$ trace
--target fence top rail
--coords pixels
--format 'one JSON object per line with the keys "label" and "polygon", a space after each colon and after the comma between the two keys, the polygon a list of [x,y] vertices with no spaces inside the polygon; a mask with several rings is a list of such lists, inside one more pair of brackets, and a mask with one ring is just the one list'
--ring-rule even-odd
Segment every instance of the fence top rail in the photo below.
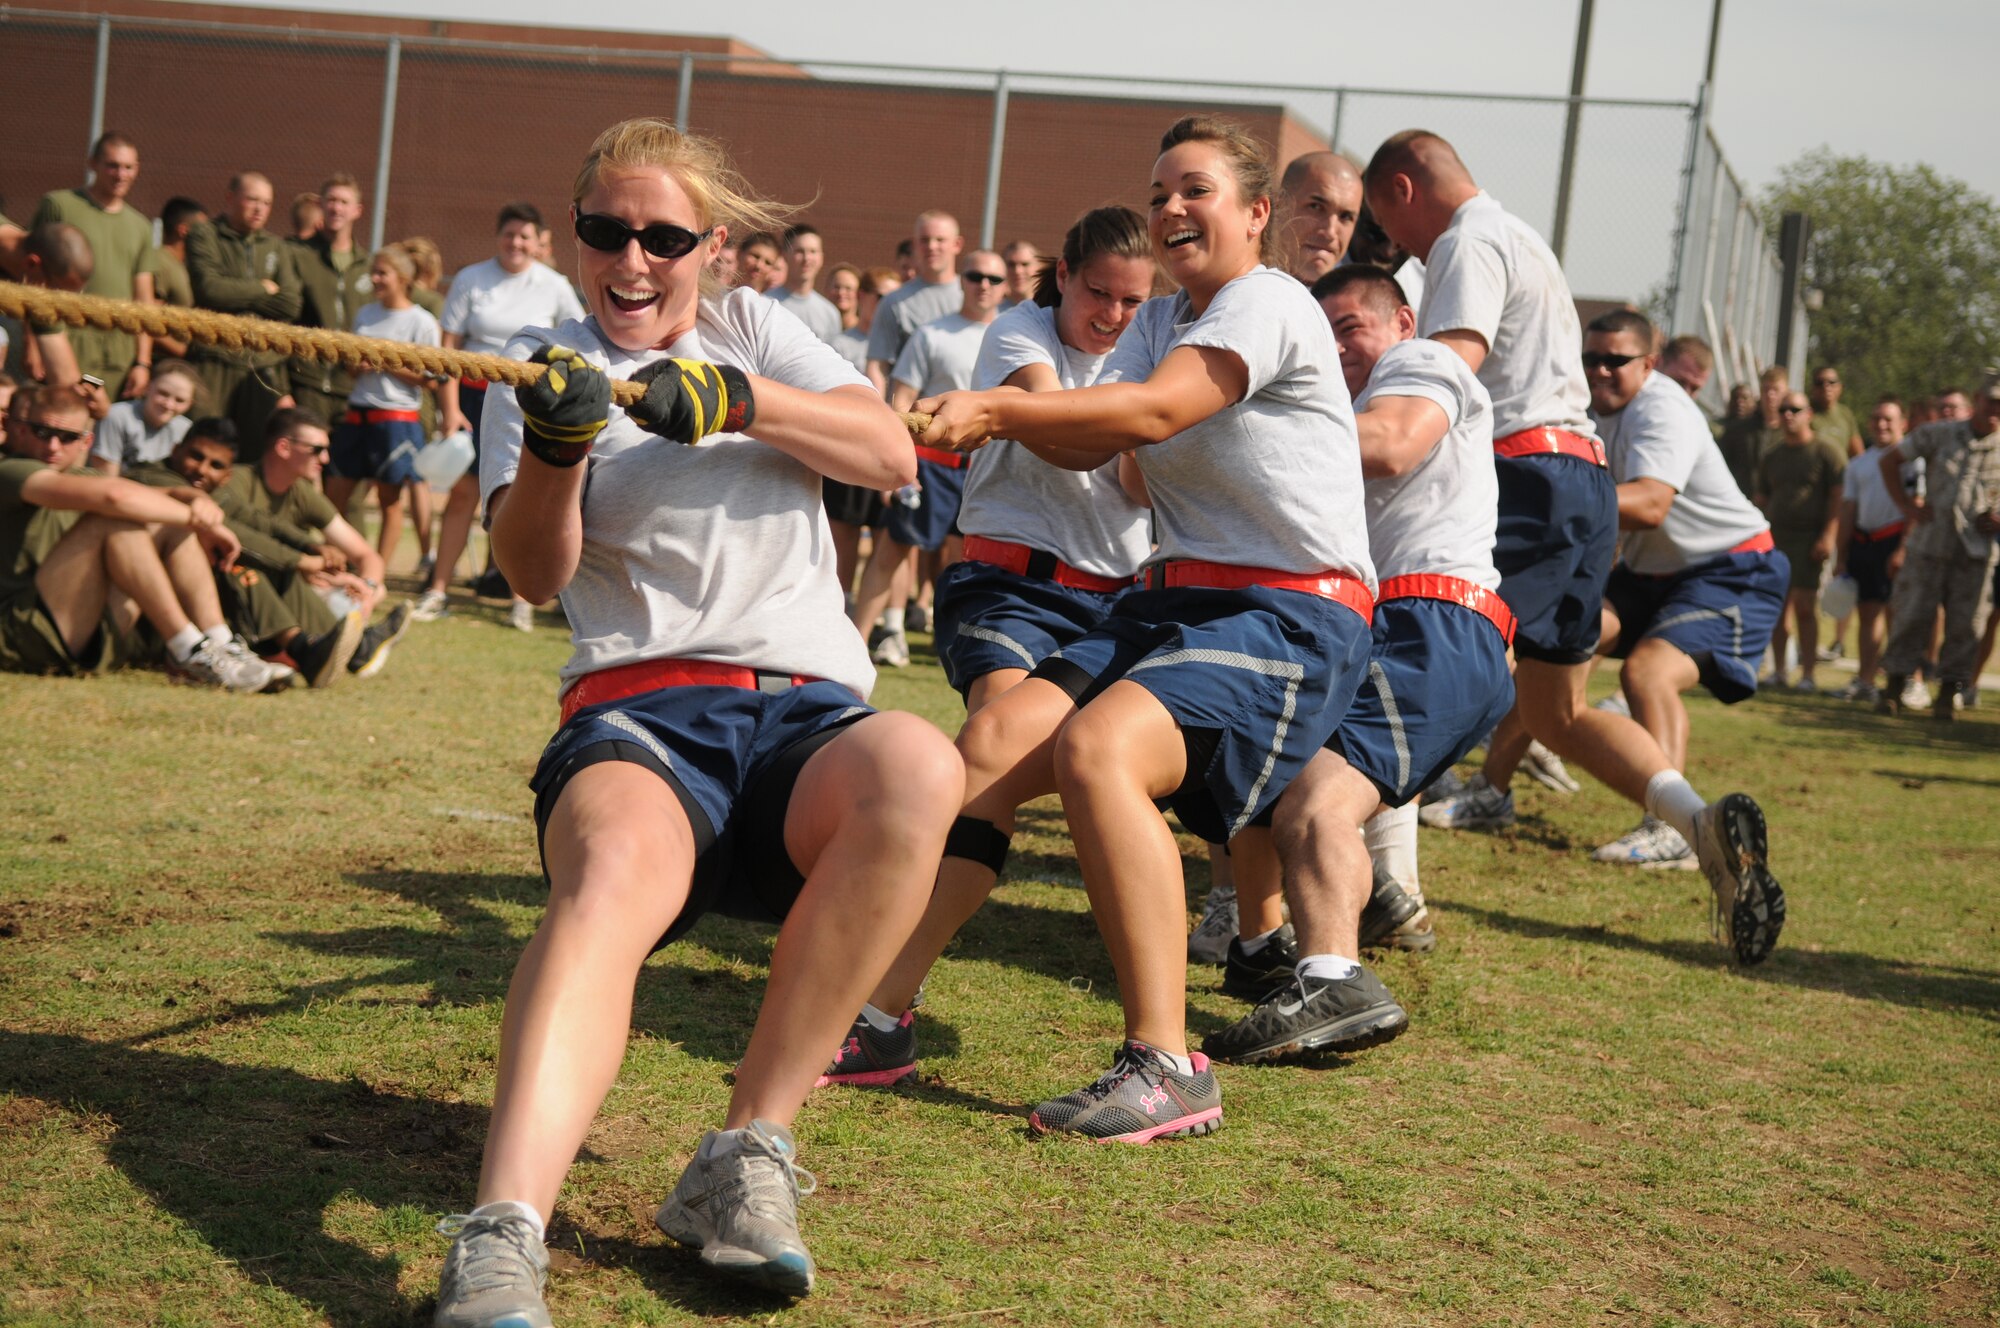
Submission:
{"label": "fence top rail", "polygon": [[[807,70],[902,71],[906,67],[882,63],[781,57],[776,55],[672,50],[632,50],[600,45],[563,45],[362,31],[68,11],[0,4],[0,24],[17,19],[95,26],[105,19],[118,26],[229,34],[346,45],[399,39],[404,48],[420,47],[596,59],[693,61],[700,63],[779,66]],[[1696,104],[1685,100],[1626,98],[1240,81],[968,67],[928,66],[921,73],[928,77],[993,79],[1004,72],[1008,78],[1087,84],[1181,85],[1191,89],[1233,89],[1330,97],[1346,95],[1511,103],[1693,110]]]}

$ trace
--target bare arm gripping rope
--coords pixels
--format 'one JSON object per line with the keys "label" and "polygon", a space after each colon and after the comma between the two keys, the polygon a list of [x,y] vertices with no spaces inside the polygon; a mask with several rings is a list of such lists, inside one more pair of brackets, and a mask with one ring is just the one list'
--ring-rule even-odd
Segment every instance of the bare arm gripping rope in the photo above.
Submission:
{"label": "bare arm gripping rope", "polygon": [[[502,383],[518,387],[537,381],[546,371],[546,365],[524,363],[499,356],[364,337],[346,332],[299,326],[196,309],[146,304],[0,282],[0,312],[19,318],[30,327],[60,324],[166,337],[239,351],[266,351],[333,364],[363,372],[379,370]],[[611,384],[614,403],[627,407],[645,397],[645,384],[616,379]],[[900,417],[914,437],[930,426],[930,415],[905,412]]]}

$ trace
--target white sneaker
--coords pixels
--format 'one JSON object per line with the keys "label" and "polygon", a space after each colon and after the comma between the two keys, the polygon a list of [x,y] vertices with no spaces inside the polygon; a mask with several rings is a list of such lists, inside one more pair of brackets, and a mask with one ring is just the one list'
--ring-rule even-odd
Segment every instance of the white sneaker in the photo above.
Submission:
{"label": "white sneaker", "polygon": [[411,615],[413,621],[423,623],[432,622],[450,614],[446,593],[435,589],[425,589],[414,603]]}
{"label": "white sneaker", "polygon": [[1531,741],[1520,768],[1523,773],[1552,790],[1568,794],[1579,791],[1580,785],[1568,772],[1562,759],[1538,741]]}
{"label": "white sneaker", "polygon": [[1927,710],[1932,704],[1932,695],[1928,687],[1920,677],[1913,675],[1907,680],[1899,699],[1901,706],[1907,710]]}
{"label": "white sneaker", "polygon": [[872,661],[879,666],[895,668],[908,667],[911,659],[905,634],[900,631],[885,634],[871,652]]}
{"label": "white sneaker", "polygon": [[187,660],[171,665],[172,670],[180,676],[199,683],[241,693],[261,692],[271,685],[273,679],[272,666],[241,647],[233,640],[224,645],[204,636]]}
{"label": "white sneaker", "polygon": [[1775,946],[1787,914],[1784,893],[1768,869],[1767,829],[1763,814],[1753,798],[1733,793],[1703,808],[1695,817],[1695,847],[1714,894],[1714,926],[1718,939],[1724,939],[1740,962],[1748,966],[1762,961]]}
{"label": "white sneaker", "polygon": [[736,1148],[708,1157],[715,1131],[706,1136],[669,1199],[656,1213],[656,1225],[677,1244],[700,1251],[701,1260],[718,1271],[754,1283],[766,1290],[796,1297],[811,1292],[815,1264],[798,1231],[797,1203],[817,1187],[813,1175],[796,1164],[797,1146],[787,1129],[761,1118],[740,1131]]}
{"label": "white sneaker", "polygon": [[527,601],[516,599],[510,608],[509,619],[512,627],[523,632],[532,632],[534,628],[534,606]]}
{"label": "white sneaker", "polygon": [[1419,809],[1420,823],[1435,828],[1482,830],[1498,829],[1513,825],[1516,818],[1512,792],[1494,789],[1481,773],[1468,781],[1465,790],[1456,796],[1426,804]]}
{"label": "white sneaker", "polygon": [[1216,886],[1211,889],[1206,900],[1203,914],[1187,940],[1189,962],[1219,965],[1226,962],[1230,943],[1237,938],[1239,923],[1236,891],[1233,886]]}
{"label": "white sneaker", "polygon": [[1670,825],[1647,814],[1635,829],[1595,850],[1592,855],[1594,861],[1653,869],[1696,870],[1699,866],[1696,856],[1681,834]]}
{"label": "white sneaker", "polygon": [[1628,700],[1622,690],[1615,691],[1594,705],[1594,709],[1606,713],[1630,718],[1631,714]]}

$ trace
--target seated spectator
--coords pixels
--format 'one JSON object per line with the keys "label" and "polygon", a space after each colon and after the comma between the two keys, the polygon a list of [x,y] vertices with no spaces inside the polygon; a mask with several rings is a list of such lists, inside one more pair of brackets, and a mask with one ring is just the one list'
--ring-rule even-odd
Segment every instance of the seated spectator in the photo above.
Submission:
{"label": "seated spectator", "polygon": [[163,642],[167,669],[187,680],[240,692],[261,691],[286,677],[236,642],[222,615],[210,564],[232,565],[240,549],[217,504],[203,497],[189,503],[128,480],[99,476],[81,467],[93,435],[84,402],[70,389],[46,386],[18,392],[12,404],[0,468],[0,670],[72,676],[150,659]]}
{"label": "seated spectator", "polygon": [[187,414],[200,398],[202,390],[199,375],[191,365],[179,360],[157,361],[145,392],[139,399],[122,401],[110,407],[97,429],[88,464],[114,478],[137,465],[163,461],[187,432],[190,422]]}
{"label": "seated spectator", "polygon": [[760,294],[766,294],[785,283],[787,267],[777,238],[769,233],[757,232],[743,239],[738,248],[736,266],[738,283]]}
{"label": "seated spectator", "polygon": [[[430,490],[414,466],[426,436],[420,410],[429,383],[424,375],[393,370],[378,370],[356,375],[347,411],[333,431],[332,473],[326,491],[336,510],[345,515],[357,484],[373,480],[382,516],[378,545],[385,565],[393,556],[400,537],[406,495],[414,517],[421,554],[429,553],[431,526]],[[418,267],[402,246],[389,245],[374,254],[370,274],[377,299],[355,314],[354,331],[361,336],[434,347],[442,345],[437,319],[415,303],[412,295]]]}
{"label": "seated spectator", "polygon": [[[344,596],[367,616],[383,601],[384,561],[316,485],[330,450],[325,422],[302,411],[288,410],[274,414],[268,425],[262,455],[255,463],[238,466],[215,494],[232,527],[244,538],[245,560],[269,576],[281,597],[292,606],[301,630],[315,636],[338,615],[316,615],[305,595]],[[347,669],[363,677],[379,673],[410,620],[410,604],[402,603],[364,633]]]}
{"label": "seated spectator", "polygon": [[[1785,608],[1796,632],[1799,678],[1792,684],[1795,691],[1814,693],[1818,627],[1817,601],[1819,588],[1836,538],[1846,455],[1815,435],[1812,406],[1804,393],[1788,392],[1777,409],[1784,428],[1779,444],[1765,452],[1757,467],[1754,499],[1771,523],[1773,541],[1790,562],[1790,590]],[[1771,639],[1773,666],[1770,682],[1782,684],[1786,677],[1787,625],[1783,616]]]}

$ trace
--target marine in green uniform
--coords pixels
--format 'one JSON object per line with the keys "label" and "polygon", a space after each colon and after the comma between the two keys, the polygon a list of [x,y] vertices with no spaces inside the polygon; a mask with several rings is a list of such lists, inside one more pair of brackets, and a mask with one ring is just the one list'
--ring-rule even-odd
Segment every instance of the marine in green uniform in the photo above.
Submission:
{"label": "marine in green uniform", "polygon": [[[122,135],[114,132],[101,135],[90,156],[91,182],[86,188],[58,190],[43,197],[32,219],[30,230],[55,221],[75,226],[89,240],[96,264],[84,292],[116,299],[154,301],[154,264],[151,220],[126,201],[139,172],[138,148]],[[68,334],[81,372],[101,378],[112,400],[143,392],[151,373],[152,347],[149,338],[115,330],[77,327]]]}
{"label": "marine in green uniform", "polygon": [[1813,373],[1811,399],[1814,411],[1814,435],[1835,447],[1844,458],[1858,456],[1867,449],[1859,421],[1853,411],[1842,402],[1843,385],[1837,369],[1823,366]]}
{"label": "marine in green uniform", "polygon": [[[368,252],[358,246],[353,230],[362,213],[362,195],[355,178],[344,173],[331,176],[321,188],[322,229],[310,241],[293,241],[294,255],[303,285],[303,307],[298,320],[303,325],[351,332],[355,314],[373,299]],[[298,407],[333,423],[345,412],[353,377],[343,366],[296,358],[290,364],[292,394]]]}
{"label": "marine in green uniform", "polygon": [[[230,180],[223,217],[192,227],[188,239],[188,271],[198,307],[239,315],[252,315],[283,322],[296,321],[302,307],[302,287],[291,245],[265,229],[274,195],[270,180],[257,172],[244,172]],[[213,409],[233,419],[245,450],[257,448],[273,410],[290,403],[286,356],[275,352],[235,352],[207,346],[191,347],[191,357],[202,372]]]}

